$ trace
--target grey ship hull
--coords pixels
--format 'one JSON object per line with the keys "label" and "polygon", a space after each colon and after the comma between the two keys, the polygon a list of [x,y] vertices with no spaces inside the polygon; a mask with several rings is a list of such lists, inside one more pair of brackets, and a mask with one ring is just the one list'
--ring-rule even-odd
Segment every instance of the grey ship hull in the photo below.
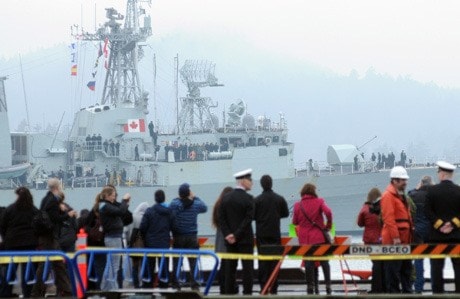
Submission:
{"label": "grey ship hull", "polygon": [[[287,199],[290,208],[299,198],[299,192],[303,184],[313,181],[318,187],[318,194],[324,198],[333,211],[335,227],[337,231],[345,233],[357,233],[361,230],[356,224],[356,217],[366,198],[367,192],[373,187],[378,187],[383,191],[389,183],[388,170],[376,173],[372,173],[341,175],[308,176],[280,179],[274,179],[274,191],[283,195]],[[208,212],[199,216],[199,235],[212,235],[214,230],[211,224],[212,207],[221,190],[226,186],[234,186],[234,181],[230,179],[226,182],[195,184],[191,186],[194,193],[205,201],[209,208]],[[121,195],[128,191],[132,196],[133,200],[131,210],[134,210],[137,205],[144,201],[153,204],[153,193],[160,188],[166,191],[168,202],[177,195],[178,185],[170,185],[166,187],[119,187],[117,192]],[[71,206],[78,210],[85,208],[90,209],[98,192],[101,188],[91,187],[93,188],[65,188],[66,199]],[[430,175],[435,176],[435,170],[431,168],[408,169],[410,177],[409,188],[414,188],[420,178],[424,175]],[[15,197],[13,190],[0,190],[2,201],[1,205],[6,205],[14,201]],[[46,191],[33,189],[34,201],[38,205]],[[254,188],[250,193],[254,195],[260,194],[261,190],[257,175],[254,179]],[[291,217],[283,219],[281,225],[283,233],[287,233]]]}

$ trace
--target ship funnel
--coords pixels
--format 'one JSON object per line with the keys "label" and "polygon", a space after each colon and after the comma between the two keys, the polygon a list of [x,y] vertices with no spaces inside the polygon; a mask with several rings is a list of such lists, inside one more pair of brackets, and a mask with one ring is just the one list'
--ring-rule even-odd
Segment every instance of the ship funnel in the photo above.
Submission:
{"label": "ship funnel", "polygon": [[0,146],[0,167],[6,167],[12,165],[11,138],[9,126],[8,113],[7,109],[6,96],[4,82],[7,78],[5,77],[0,77],[0,144],[3,146]]}

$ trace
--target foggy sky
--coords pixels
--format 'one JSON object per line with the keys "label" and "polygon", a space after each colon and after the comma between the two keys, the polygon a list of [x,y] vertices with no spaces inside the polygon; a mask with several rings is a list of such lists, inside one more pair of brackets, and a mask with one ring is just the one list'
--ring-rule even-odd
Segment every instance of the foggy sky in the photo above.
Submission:
{"label": "foggy sky", "polygon": [[[290,129],[290,140],[296,143],[296,162],[300,163],[308,159],[325,160],[327,145],[345,143],[360,145],[377,134],[377,139],[363,149],[368,154],[373,151],[393,151],[398,155],[401,148],[419,160],[429,156],[455,155],[460,145],[460,137],[456,130],[460,80],[458,75],[460,39],[457,2],[413,1],[386,2],[378,5],[364,1],[346,1],[338,3],[329,1],[153,1],[152,10],[154,36],[149,39],[145,58],[140,62],[141,79],[146,90],[152,91],[152,55],[156,52],[158,69],[158,111],[165,119],[160,122],[165,127],[171,124],[174,113],[171,107],[174,95],[173,57],[178,53],[182,62],[186,59],[207,59],[217,63],[216,75],[225,87],[203,90],[203,94],[212,96],[220,102],[216,114],[221,118],[223,106],[241,97],[248,105],[249,112],[255,116],[266,114],[276,120],[280,111],[284,112]],[[24,115],[24,101],[16,51],[23,53],[24,74],[32,123],[57,123],[65,110],[65,124],[70,125],[75,110],[99,101],[103,74],[97,80],[97,93],[92,93],[85,87],[98,46],[87,43],[81,53],[79,65],[81,74],[78,82],[69,76],[70,67],[68,45],[70,24],[79,23],[81,2],[86,12],[83,19],[88,28],[93,27],[92,13],[97,2],[99,20],[103,20],[103,1],[20,1],[0,3],[0,33],[8,42],[0,44],[0,75],[9,75],[6,86],[11,128],[16,128]],[[112,1],[123,5],[116,7],[124,14],[124,1]],[[52,17],[39,11],[60,11]],[[186,92],[181,85],[180,94]],[[6,30],[15,25],[15,30]]]}

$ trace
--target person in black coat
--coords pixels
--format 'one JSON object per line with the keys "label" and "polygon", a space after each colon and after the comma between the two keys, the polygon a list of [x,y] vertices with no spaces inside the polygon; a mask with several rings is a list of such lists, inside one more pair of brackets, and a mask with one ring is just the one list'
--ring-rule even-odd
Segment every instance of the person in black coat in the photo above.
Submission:
{"label": "person in black coat", "polygon": [[[88,235],[87,242],[88,247],[104,247],[104,236],[102,226],[100,221],[99,212],[99,203],[101,200],[99,193],[96,197],[93,207],[82,224],[84,227]],[[100,290],[100,287],[103,275],[104,269],[106,265],[106,255],[102,254],[95,254],[94,257],[94,261],[92,265],[91,269],[89,269],[88,282],[88,290]],[[93,235],[93,230],[101,232]],[[83,212],[80,214],[83,215]]]}
{"label": "person in black coat", "polygon": [[[141,236],[144,238],[144,244],[146,248],[159,248],[166,249],[170,248],[171,234],[174,218],[171,210],[170,210],[165,202],[165,194],[163,190],[157,190],[155,193],[155,204],[147,209],[142,219],[140,227]],[[159,288],[167,288],[169,279],[169,258],[166,258],[165,263],[163,266],[162,272],[158,271]],[[155,266],[158,258],[154,257],[149,258],[149,269],[152,279],[148,285],[144,287],[154,287],[153,282],[154,282],[153,275],[155,272]]]}
{"label": "person in black coat", "polygon": [[[425,206],[428,189],[432,184],[432,178],[429,176],[424,176],[419,184],[416,189],[409,191],[408,194],[413,201],[416,207],[416,211],[414,219],[414,239],[413,243],[420,244],[426,243],[428,240],[430,229],[430,223],[425,213]],[[414,285],[414,291],[417,293],[422,293],[425,282],[424,277],[424,264],[423,259],[414,259],[414,266],[416,274]]]}
{"label": "person in black coat", "polygon": [[[102,191],[98,196],[100,198],[99,207],[99,214],[104,233],[104,243],[106,248],[123,248],[123,232],[124,224],[123,220],[129,212],[129,203],[130,199],[124,200],[120,203],[116,201],[117,193],[114,187],[109,185],[104,187]],[[116,276],[121,264],[121,259],[113,256],[111,259],[107,259],[109,270],[109,275],[101,280],[101,289],[105,291],[118,289],[117,276],[113,277],[114,273]]]}
{"label": "person in black coat", "polygon": [[[225,238],[227,251],[229,253],[234,253],[253,254],[253,250],[254,236],[251,224],[254,216],[254,206],[253,197],[246,192],[252,188],[252,180],[251,176],[252,170],[248,169],[237,173],[233,176],[237,179],[237,186],[229,193],[224,196],[219,212],[220,227]],[[225,260],[225,294],[232,294],[235,292],[236,274],[238,260],[233,259],[231,260]],[[252,295],[253,279],[253,260],[242,260],[243,272],[243,295]]]}
{"label": "person in black coat", "polygon": [[[455,166],[446,162],[441,161],[437,163],[438,167],[438,178],[440,183],[429,188],[428,190],[425,211],[431,225],[430,234],[428,239],[429,243],[451,243],[455,244],[460,243],[460,187],[453,183],[452,179]],[[443,272],[445,259],[430,259],[432,288],[433,293],[444,293]],[[451,258],[454,270],[455,292],[460,294],[460,258]]]}
{"label": "person in black coat", "polygon": [[[258,253],[263,255],[264,251],[263,245],[281,245],[280,219],[285,218],[289,216],[289,210],[286,200],[272,190],[272,178],[268,175],[262,176],[260,182],[264,192],[254,199],[255,206],[255,214],[254,219],[256,223],[256,241]],[[270,261],[265,261],[259,260],[259,282],[261,286],[261,289],[263,289],[278,261],[274,260]],[[277,294],[278,283],[275,281],[270,291],[271,294]]]}
{"label": "person in black coat", "polygon": [[[75,252],[75,242],[77,239],[77,223],[76,214],[63,222],[60,228],[59,233],[58,241],[62,251],[67,252]],[[73,210],[73,208],[65,202],[65,194],[62,192],[60,192],[59,196],[60,214],[67,214],[68,212]]]}
{"label": "person in black coat", "polygon": [[[64,221],[76,216],[76,212],[73,210],[62,214],[59,202],[59,195],[62,191],[60,181],[55,178],[48,179],[48,187],[49,191],[43,199],[40,206],[40,211],[46,211],[53,225],[53,230],[51,233],[44,235],[40,235],[38,239],[39,249],[44,250],[61,250],[58,241],[59,233]],[[70,282],[66,267],[62,261],[53,261],[52,266],[55,277],[55,282],[57,289],[57,296],[68,296],[72,295]],[[33,287],[32,294],[33,297],[45,297],[46,287],[42,280],[44,268],[43,262],[37,269],[37,281]]]}
{"label": "person in black coat", "polygon": [[[33,217],[38,213],[38,209],[34,205],[32,196],[28,188],[24,187],[20,187],[15,190],[17,197],[16,202],[6,208],[0,224],[0,231],[3,242],[3,246],[5,250],[18,251],[23,250],[28,251],[32,251],[36,249],[38,245],[38,239],[34,231],[32,224]],[[22,275],[21,284],[23,296],[27,298],[31,296],[32,286],[31,284],[27,284],[27,280],[31,280],[34,276],[24,277],[26,270],[26,263],[21,263],[21,271]],[[11,294],[12,292],[13,285],[9,284],[7,286],[9,289],[8,293]]]}

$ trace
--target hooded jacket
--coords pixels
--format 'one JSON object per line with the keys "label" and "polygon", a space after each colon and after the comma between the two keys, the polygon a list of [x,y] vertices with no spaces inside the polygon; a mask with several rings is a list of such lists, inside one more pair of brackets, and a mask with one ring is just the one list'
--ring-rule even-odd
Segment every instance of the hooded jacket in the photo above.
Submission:
{"label": "hooded jacket", "polygon": [[130,240],[129,244],[131,244],[135,237],[132,232],[136,233],[139,230],[140,226],[143,216],[148,208],[149,208],[149,206],[147,202],[141,202],[136,208],[133,213],[133,222],[129,225],[124,228],[126,231],[127,236],[126,237],[127,240]]}
{"label": "hooded jacket", "polygon": [[174,217],[173,232],[173,236],[197,235],[198,231],[197,224],[197,220],[198,214],[207,212],[207,207],[203,201],[195,196],[193,200],[186,198],[177,198],[172,201],[170,207]]}
{"label": "hooded jacket", "polygon": [[416,207],[416,211],[414,219],[413,218],[414,224],[415,232],[417,240],[415,241],[424,242],[428,241],[428,237],[430,230],[430,223],[425,213],[425,206],[427,198],[427,194],[428,186],[421,186],[418,190],[416,189],[409,191],[408,194],[412,199]]}
{"label": "hooded jacket", "polygon": [[[315,197],[311,195],[304,195],[301,200],[295,203],[294,207],[293,224],[297,225],[296,231],[300,244],[320,244],[326,242],[322,230],[310,222],[305,216],[301,208],[301,204],[303,207],[305,212],[310,220],[314,222],[323,229],[330,230],[332,225],[332,211],[326,204],[323,198]],[[325,226],[323,215],[327,217],[327,223]]]}
{"label": "hooded jacket", "polygon": [[394,186],[391,183],[386,189],[382,196],[381,203],[381,210],[383,222],[382,235],[382,244],[386,245],[390,245],[394,244],[394,239],[400,238],[402,244],[411,244],[413,226],[410,209],[410,204],[406,196],[400,195]]}
{"label": "hooded jacket", "polygon": [[6,209],[0,223],[0,232],[2,236],[4,248],[7,250],[24,247],[36,247],[38,244],[38,239],[32,226],[32,218],[38,213],[38,209],[34,206],[29,209],[19,209],[18,205],[15,203],[6,208]]}
{"label": "hooded jacket", "polygon": [[379,215],[370,212],[370,206],[373,204],[366,202],[362,207],[358,215],[357,223],[359,227],[364,227],[363,238],[363,242],[366,244],[377,244],[381,243],[381,234],[382,226]]}
{"label": "hooded jacket", "polygon": [[173,221],[174,220],[172,212],[165,203],[161,204],[157,203],[156,204],[146,210],[146,211],[142,218],[140,226],[140,231],[144,241],[145,246],[149,248],[170,248],[170,232],[172,231]]}

